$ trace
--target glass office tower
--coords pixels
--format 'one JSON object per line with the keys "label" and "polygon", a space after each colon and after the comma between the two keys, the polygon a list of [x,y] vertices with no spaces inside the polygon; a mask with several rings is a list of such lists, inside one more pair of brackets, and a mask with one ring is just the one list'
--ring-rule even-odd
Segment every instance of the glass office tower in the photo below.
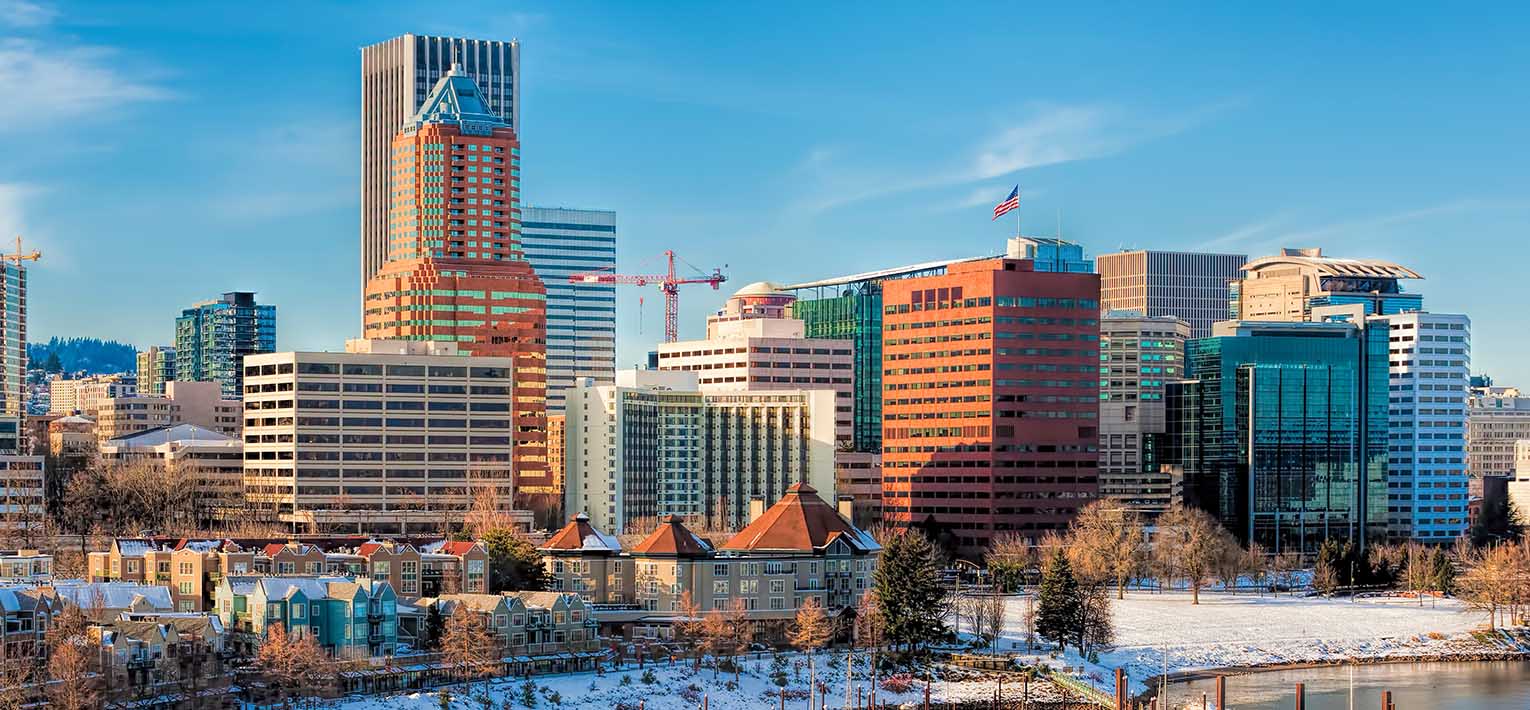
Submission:
{"label": "glass office tower", "polygon": [[1387,528],[1388,329],[1344,323],[1231,322],[1216,324],[1213,337],[1190,341],[1186,349],[1190,380],[1169,386],[1169,460],[1182,468],[1188,501],[1210,512],[1245,542],[1258,542],[1272,552],[1315,553],[1325,539],[1351,540],[1362,546],[1385,540]]}

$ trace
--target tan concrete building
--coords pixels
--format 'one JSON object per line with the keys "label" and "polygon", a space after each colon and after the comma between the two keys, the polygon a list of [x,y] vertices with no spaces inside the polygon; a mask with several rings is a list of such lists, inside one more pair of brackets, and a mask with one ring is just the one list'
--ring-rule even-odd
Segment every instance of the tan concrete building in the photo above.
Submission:
{"label": "tan concrete building", "polygon": [[44,530],[46,517],[45,504],[48,473],[44,456],[0,454],[0,495],[0,528],[13,534],[25,531],[38,535]]}
{"label": "tan concrete building", "polygon": [[182,540],[172,543],[143,539],[120,538],[113,541],[107,551],[89,553],[87,560],[87,575],[91,582],[128,582],[169,588],[174,610],[180,612],[198,612],[210,610],[214,591],[219,581],[226,575],[248,575],[254,570],[255,553],[227,541],[207,540]]}
{"label": "tan concrete building", "polygon": [[695,371],[618,371],[616,385],[598,386],[587,378],[580,381],[567,399],[565,439],[565,509],[572,513],[585,512],[604,529],[623,530],[633,521],[651,521],[670,514],[711,519],[718,528],[744,523],[751,499],[775,500],[794,483],[805,482],[824,491],[834,491],[835,393],[831,390],[758,390],[702,392]]}
{"label": "tan concrete building", "polygon": [[1313,307],[1361,305],[1364,315],[1383,315],[1422,310],[1422,297],[1418,294],[1404,293],[1399,281],[1424,278],[1415,271],[1394,263],[1375,259],[1340,258],[1325,256],[1320,249],[1288,249],[1279,255],[1254,259],[1242,267],[1245,277],[1230,284],[1230,311],[1227,320],[1304,322],[1311,320]]}
{"label": "tan concrete building", "polygon": [[1500,387],[1473,388],[1468,400],[1468,471],[1474,479],[1487,475],[1516,475],[1516,450],[1519,441],[1530,440],[1530,396],[1523,396],[1517,387]]}
{"label": "tan concrete building", "polygon": [[153,429],[181,424],[191,424],[232,437],[239,437],[241,425],[241,403],[237,400],[223,400],[219,383],[213,382],[173,381],[164,384],[165,394],[161,396],[139,394],[104,398],[96,402],[93,412],[97,422],[98,440],[104,441]]}
{"label": "tan concrete building", "polygon": [[131,397],[137,394],[136,378],[129,375],[114,374],[90,376],[74,380],[72,385],[74,405],[71,411],[77,411],[92,416],[100,409],[104,401],[111,398]]}
{"label": "tan concrete building", "polygon": [[250,502],[281,520],[327,531],[395,534],[434,531],[446,521],[460,520],[475,490],[486,487],[496,492],[507,515],[514,499],[512,472],[511,358],[461,356],[451,342],[352,340],[344,352],[289,352],[253,355],[245,358],[245,486]]}
{"label": "tan concrete building", "polygon": [[1100,276],[1100,303],[1102,312],[1127,312],[1150,317],[1173,316],[1185,321],[1191,326],[1191,338],[1210,337],[1212,323],[1229,318],[1229,283],[1242,278],[1242,267],[1248,260],[1247,255],[1137,250],[1100,255],[1096,259],[1096,269]]}

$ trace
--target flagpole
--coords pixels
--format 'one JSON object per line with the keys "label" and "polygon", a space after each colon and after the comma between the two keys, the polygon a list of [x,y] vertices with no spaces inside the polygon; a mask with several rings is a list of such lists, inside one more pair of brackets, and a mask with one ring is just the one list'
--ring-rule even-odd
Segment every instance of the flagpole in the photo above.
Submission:
{"label": "flagpole", "polygon": [[[1016,233],[1016,237],[1019,238],[1023,237],[1021,226],[1021,207],[1018,200],[1015,209],[1017,230]],[[1018,190],[1017,192],[1017,198],[1019,195]]]}

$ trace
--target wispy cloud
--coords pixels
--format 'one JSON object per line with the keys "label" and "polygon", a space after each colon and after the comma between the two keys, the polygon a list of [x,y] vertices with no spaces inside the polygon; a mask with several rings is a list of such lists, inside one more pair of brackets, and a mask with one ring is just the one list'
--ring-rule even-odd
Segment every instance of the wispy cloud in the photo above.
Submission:
{"label": "wispy cloud", "polygon": [[56,8],[27,0],[0,0],[0,26],[4,26],[16,28],[36,28],[51,24],[58,14]]}
{"label": "wispy cloud", "polygon": [[[956,186],[1008,176],[1037,167],[1109,157],[1140,144],[1188,130],[1237,102],[1224,102],[1181,113],[1159,115],[1106,104],[1035,104],[1019,119],[1008,121],[975,143],[944,152],[937,146],[925,152],[963,156],[943,164],[867,166],[845,156],[845,150],[815,147],[797,167],[814,191],[799,207],[810,212],[824,211],[859,201],[930,188]],[[990,188],[972,191],[963,204],[972,207]]]}
{"label": "wispy cloud", "polygon": [[[44,252],[46,258],[37,265],[52,270],[67,270],[74,268],[74,262],[63,240],[52,239],[53,235],[28,217],[29,205],[46,192],[42,187],[33,184],[20,182],[0,182],[0,238],[9,239],[22,234],[27,249],[38,248]],[[1,246],[10,242],[0,242]]]}
{"label": "wispy cloud", "polygon": [[1275,238],[1283,244],[1293,246],[1316,245],[1320,242],[1342,236],[1370,236],[1380,229],[1409,223],[1438,216],[1475,210],[1506,206],[1502,203],[1474,198],[1465,198],[1426,207],[1404,210],[1366,217],[1336,221],[1331,223],[1283,233]]}
{"label": "wispy cloud", "polygon": [[117,51],[109,47],[40,42],[34,39],[0,38],[0,94],[10,98],[0,103],[0,131],[21,130],[39,126],[57,125],[58,121],[94,115],[107,116],[128,104],[170,98],[173,92],[123,71]]}

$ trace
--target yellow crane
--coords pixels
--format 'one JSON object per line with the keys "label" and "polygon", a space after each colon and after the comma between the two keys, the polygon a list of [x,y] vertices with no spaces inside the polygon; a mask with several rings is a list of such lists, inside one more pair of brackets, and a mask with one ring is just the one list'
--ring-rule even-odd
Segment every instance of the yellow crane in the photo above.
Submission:
{"label": "yellow crane", "polygon": [[16,240],[16,253],[0,253],[0,258],[14,262],[19,266],[21,261],[26,260],[36,262],[41,258],[42,254],[40,251],[35,249],[30,252],[24,252],[22,244],[23,240],[21,235],[17,235]]}

